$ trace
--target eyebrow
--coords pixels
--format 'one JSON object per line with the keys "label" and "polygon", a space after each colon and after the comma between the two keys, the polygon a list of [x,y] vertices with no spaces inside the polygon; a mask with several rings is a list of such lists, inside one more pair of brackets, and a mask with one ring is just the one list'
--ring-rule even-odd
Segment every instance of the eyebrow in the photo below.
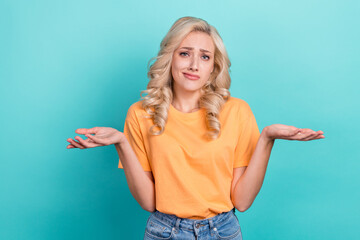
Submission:
{"label": "eyebrow", "polygon": [[[183,47],[179,49],[185,49],[192,50],[195,48],[189,47]],[[212,53],[209,51],[204,49],[200,49],[201,52],[205,52]]]}

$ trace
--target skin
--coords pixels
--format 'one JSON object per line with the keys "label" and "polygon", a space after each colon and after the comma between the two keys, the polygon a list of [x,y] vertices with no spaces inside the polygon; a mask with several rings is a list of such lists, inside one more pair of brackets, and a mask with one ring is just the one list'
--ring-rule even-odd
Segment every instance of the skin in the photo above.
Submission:
{"label": "skin", "polygon": [[[174,95],[172,105],[179,110],[183,112],[190,112],[198,109],[198,101],[202,93],[201,89],[208,80],[214,68],[214,58],[215,46],[211,38],[208,34],[201,32],[192,32],[187,35],[173,54],[172,69]],[[201,77],[196,80],[191,80],[185,77],[184,73],[187,73]]]}
{"label": "skin", "polygon": [[[202,92],[201,88],[208,80],[214,68],[214,58],[215,46],[210,36],[205,33],[199,32],[192,32],[183,40],[173,54],[172,69],[174,96],[172,105],[180,111],[185,112],[192,112],[198,110],[198,102]],[[280,124],[273,124],[263,129],[249,164],[247,167],[234,168],[231,189],[231,199],[235,208],[242,212],[248,209],[251,205],[259,192],[262,185],[272,148],[276,139],[303,141],[310,141],[324,138],[323,132],[314,130],[307,128],[301,128]],[[83,140],[80,136],[76,136],[74,140],[70,138],[66,139],[69,143],[67,149],[76,148],[84,149],[114,144],[122,158],[126,158],[123,152],[131,152],[132,157],[136,159],[123,133],[115,129],[107,127],[96,127],[88,129],[82,128],[76,129],[75,133],[84,135],[88,138]],[[146,198],[141,193],[146,191],[145,189],[151,189],[152,193],[147,193],[147,195],[153,195],[153,186],[148,182],[144,182],[143,175],[139,175],[142,170],[140,164],[133,161],[130,163],[123,162],[130,167],[123,166],[128,180],[128,176],[133,175],[128,182],[130,190],[134,196],[142,206],[146,203],[152,202],[152,206],[143,207],[145,210],[154,211],[154,198]],[[187,73],[199,76],[198,80],[190,80],[183,74]],[[154,179],[151,172],[145,172],[144,175],[154,183]],[[131,172],[127,173],[127,168],[132,168]],[[135,182],[141,177],[142,181]],[[130,166],[130,164],[138,164],[135,166]]]}
{"label": "skin", "polygon": [[233,173],[233,178],[231,188],[231,200],[236,209],[242,212],[246,211],[252,204],[259,192],[263,183],[272,148],[276,139],[307,141],[325,138],[322,131],[316,131],[306,128],[301,129],[296,127],[280,124],[273,124],[264,128],[260,136],[255,149],[248,166],[246,167],[234,168]]}

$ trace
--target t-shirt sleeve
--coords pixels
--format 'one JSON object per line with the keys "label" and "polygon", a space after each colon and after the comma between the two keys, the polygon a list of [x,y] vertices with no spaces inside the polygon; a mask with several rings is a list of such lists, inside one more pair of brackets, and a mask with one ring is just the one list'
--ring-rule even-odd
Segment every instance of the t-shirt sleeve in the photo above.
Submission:
{"label": "t-shirt sleeve", "polygon": [[242,115],[239,128],[240,128],[238,138],[238,142],[235,151],[235,157],[234,164],[233,168],[248,166],[249,163],[254,151],[259,138],[260,134],[257,123],[255,117],[248,104],[246,102],[243,107],[243,110],[238,112]]}
{"label": "t-shirt sleeve", "polygon": [[[146,151],[144,142],[144,138],[141,132],[141,129],[136,114],[134,110],[134,105],[132,105],[129,109],[125,120],[124,129],[124,134],[129,142],[138,159],[144,170],[145,171],[151,171],[150,163],[149,162]],[[123,167],[119,158],[119,161],[118,168],[123,168]]]}

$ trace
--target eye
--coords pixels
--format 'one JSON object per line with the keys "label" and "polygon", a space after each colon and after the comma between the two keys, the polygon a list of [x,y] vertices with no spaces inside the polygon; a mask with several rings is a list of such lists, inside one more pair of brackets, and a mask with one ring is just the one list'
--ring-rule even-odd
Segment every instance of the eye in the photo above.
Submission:
{"label": "eye", "polygon": [[209,60],[210,58],[210,57],[206,55],[201,56],[204,58],[202,59]]}
{"label": "eye", "polygon": [[188,52],[180,52],[180,56],[187,56],[188,54]]}

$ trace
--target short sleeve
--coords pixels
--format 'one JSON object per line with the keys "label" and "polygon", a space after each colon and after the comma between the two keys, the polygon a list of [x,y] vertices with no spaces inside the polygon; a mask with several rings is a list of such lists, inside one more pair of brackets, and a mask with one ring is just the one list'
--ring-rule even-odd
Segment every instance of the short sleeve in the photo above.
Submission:
{"label": "short sleeve", "polygon": [[[131,146],[144,170],[145,171],[151,171],[150,163],[149,162],[146,151],[144,142],[144,138],[141,132],[141,129],[134,109],[136,103],[129,108],[125,121],[124,128],[124,134]],[[119,158],[119,161],[118,168],[123,168],[123,167]]]}
{"label": "short sleeve", "polygon": [[243,110],[238,112],[242,115],[240,122],[238,140],[235,151],[235,157],[234,164],[233,168],[248,166],[249,163],[254,151],[258,141],[260,134],[257,123],[255,117],[248,104],[246,102],[243,108]]}

